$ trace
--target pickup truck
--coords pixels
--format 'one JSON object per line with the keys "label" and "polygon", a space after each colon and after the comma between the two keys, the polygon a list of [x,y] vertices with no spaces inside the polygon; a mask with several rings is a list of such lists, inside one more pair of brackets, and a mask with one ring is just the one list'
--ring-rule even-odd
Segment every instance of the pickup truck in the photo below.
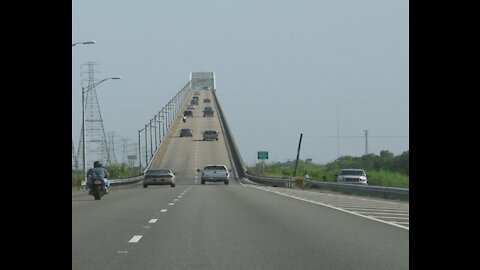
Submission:
{"label": "pickup truck", "polygon": [[368,181],[366,172],[362,169],[341,169],[339,174],[335,175],[337,176],[337,182],[343,183],[360,184],[368,185]]}
{"label": "pickup truck", "polygon": [[209,164],[204,166],[203,170],[197,170],[202,172],[201,178],[201,182],[202,186],[206,182],[208,181],[213,182],[224,182],[225,186],[229,184],[229,171],[226,166],[227,165],[219,164]]}

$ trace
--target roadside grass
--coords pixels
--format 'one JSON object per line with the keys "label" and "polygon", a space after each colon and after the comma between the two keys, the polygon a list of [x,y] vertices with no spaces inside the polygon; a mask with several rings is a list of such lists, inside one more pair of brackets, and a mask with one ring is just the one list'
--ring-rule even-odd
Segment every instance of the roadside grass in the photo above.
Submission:
{"label": "roadside grass", "polygon": [[[255,167],[246,167],[249,174],[260,176],[280,178],[303,178],[307,176],[311,180],[315,180],[325,182],[335,182],[336,178],[337,170],[329,170],[322,166],[316,165],[299,165],[294,177],[293,175],[293,168],[280,167],[276,164],[267,164],[258,165]],[[367,171],[368,181],[369,185],[390,187],[409,188],[409,176],[400,173],[383,170],[376,171],[372,170],[373,171]]]}

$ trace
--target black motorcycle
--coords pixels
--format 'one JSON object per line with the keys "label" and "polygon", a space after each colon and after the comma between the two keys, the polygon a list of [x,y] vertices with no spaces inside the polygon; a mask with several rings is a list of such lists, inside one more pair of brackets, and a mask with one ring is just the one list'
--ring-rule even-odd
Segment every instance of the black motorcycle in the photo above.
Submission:
{"label": "black motorcycle", "polygon": [[93,180],[89,194],[94,196],[95,200],[100,200],[102,196],[106,194],[105,183],[103,180]]}

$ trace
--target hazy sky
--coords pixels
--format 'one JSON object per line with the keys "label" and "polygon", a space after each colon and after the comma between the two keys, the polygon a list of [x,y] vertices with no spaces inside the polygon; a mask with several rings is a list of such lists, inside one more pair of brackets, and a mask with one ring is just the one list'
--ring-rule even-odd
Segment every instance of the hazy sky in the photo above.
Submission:
{"label": "hazy sky", "polygon": [[153,0],[83,0],[72,2],[72,43],[94,39],[97,44],[72,46],[72,138],[77,149],[81,132],[81,72],[86,70],[81,65],[94,61],[97,80],[113,76],[122,76],[123,80],[112,80],[102,83],[96,89],[105,131],[114,135],[117,161],[121,161],[123,152],[121,139],[127,139],[128,144],[138,144],[138,131],[144,127],[188,81],[190,72],[215,72],[218,98],[245,163],[251,165],[257,162],[257,151],[269,151],[269,162],[295,160],[300,134],[303,133],[300,159],[312,158],[315,163],[330,162],[343,155],[360,156],[365,154],[365,130],[368,130],[368,152],[378,155],[381,150],[388,150],[397,155],[409,149],[409,3],[405,0],[185,0],[172,1]]}

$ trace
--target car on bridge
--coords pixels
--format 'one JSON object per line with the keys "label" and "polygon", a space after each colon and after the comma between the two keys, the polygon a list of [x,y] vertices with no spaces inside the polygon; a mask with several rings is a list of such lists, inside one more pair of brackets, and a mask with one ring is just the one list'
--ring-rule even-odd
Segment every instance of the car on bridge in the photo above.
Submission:
{"label": "car on bridge", "polygon": [[204,98],[204,101],[202,102],[206,103],[210,103],[211,101],[211,99],[209,98]]}
{"label": "car on bridge", "polygon": [[227,169],[226,165],[222,164],[207,164],[206,166],[205,164],[203,170],[197,170],[198,172],[202,171],[201,180],[201,184],[204,185],[206,181],[213,182],[224,182],[225,186],[229,184],[229,176],[230,176],[229,172],[232,171]]}
{"label": "car on bridge", "polygon": [[214,116],[214,112],[212,108],[208,106],[206,108],[205,106],[203,113],[203,117],[212,117]]}
{"label": "car on bridge", "polygon": [[193,135],[193,130],[189,128],[184,128],[180,130],[180,135],[178,136],[183,137],[192,137]]}
{"label": "car on bridge", "polygon": [[187,110],[185,111],[184,111],[183,115],[187,117],[193,117],[193,112],[191,110]]}
{"label": "car on bridge", "polygon": [[218,135],[217,131],[213,130],[205,130],[203,133],[203,139],[204,141],[209,140],[217,140],[218,142]]}
{"label": "car on bridge", "polygon": [[175,179],[175,174],[172,169],[168,168],[157,168],[153,169],[147,169],[145,172],[143,182],[143,187],[146,188],[150,185],[169,185],[173,188],[176,184]]}

